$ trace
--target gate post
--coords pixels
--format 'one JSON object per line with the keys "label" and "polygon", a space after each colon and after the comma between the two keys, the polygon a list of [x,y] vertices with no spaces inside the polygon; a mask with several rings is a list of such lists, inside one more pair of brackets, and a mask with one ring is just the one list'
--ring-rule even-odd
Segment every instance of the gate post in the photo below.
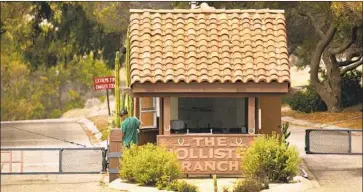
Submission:
{"label": "gate post", "polygon": [[305,132],[305,152],[306,154],[310,154],[310,134],[311,130],[310,129],[306,129]]}
{"label": "gate post", "polygon": [[110,130],[109,140],[110,142],[108,157],[109,163],[109,171],[108,169],[109,175],[109,182],[111,182],[118,178],[119,178],[119,169],[122,145],[122,130],[117,128],[114,128]]}

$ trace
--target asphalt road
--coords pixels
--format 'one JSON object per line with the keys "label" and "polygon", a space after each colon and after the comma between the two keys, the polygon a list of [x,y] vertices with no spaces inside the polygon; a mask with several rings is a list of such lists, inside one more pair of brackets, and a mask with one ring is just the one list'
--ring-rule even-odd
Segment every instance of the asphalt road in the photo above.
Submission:
{"label": "asphalt road", "polygon": [[5,124],[1,123],[1,147],[18,147],[16,148],[25,147],[44,147],[48,148],[53,147],[83,147],[78,145],[72,144],[66,141],[74,142],[91,147],[90,141],[83,128],[79,123],[73,122],[64,122],[66,123],[59,122],[54,123],[33,123]]}
{"label": "asphalt road", "polygon": [[[327,155],[305,154],[305,130],[306,128],[294,126],[290,126],[291,135],[289,139],[290,144],[296,146],[299,150],[300,154],[309,170],[318,182],[321,187],[312,191],[320,192],[324,191],[331,192],[362,192],[362,155]],[[315,141],[315,144],[326,144],[330,146],[334,146],[345,145],[346,140],[341,136],[337,136],[335,140],[331,135],[328,135],[326,140],[322,136],[320,141]],[[356,136],[352,136],[353,145],[352,147],[354,152],[362,152],[362,136],[354,135]],[[318,150],[323,148],[314,148]]]}

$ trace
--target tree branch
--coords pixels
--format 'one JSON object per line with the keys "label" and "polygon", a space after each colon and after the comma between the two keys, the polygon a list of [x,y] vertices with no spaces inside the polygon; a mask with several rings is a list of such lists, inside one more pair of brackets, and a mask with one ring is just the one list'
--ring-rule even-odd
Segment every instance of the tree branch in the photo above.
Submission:
{"label": "tree branch", "polygon": [[363,58],[360,59],[360,60],[353,64],[344,68],[341,72],[340,74],[343,75],[349,71],[351,71],[355,69],[361,65],[363,65]]}
{"label": "tree branch", "polygon": [[324,51],[328,45],[331,41],[335,34],[336,30],[336,29],[334,26],[334,24],[330,24],[329,28],[326,33],[318,43],[315,48],[315,49],[312,60],[311,61],[310,80],[311,78],[312,84],[316,85],[320,83],[318,76],[319,69],[319,65],[321,60],[321,57]]}
{"label": "tree branch", "polygon": [[351,60],[355,57],[361,57],[363,54],[359,52],[352,50],[350,50],[350,52],[349,50],[347,54],[346,52],[346,60],[349,61]]}
{"label": "tree branch", "polygon": [[356,26],[355,25],[352,29],[352,35],[349,41],[345,42],[342,46],[338,47],[339,48],[332,49],[328,52],[331,52],[329,53],[335,55],[343,52],[347,49],[356,41],[357,37],[357,33],[358,27]]}
{"label": "tree branch", "polygon": [[361,58],[362,60],[362,57],[358,57],[358,59],[354,59],[353,61],[353,59],[347,60],[340,62],[338,62],[338,66],[341,67],[347,66],[352,64],[360,60]]}
{"label": "tree branch", "polygon": [[322,39],[324,37],[324,33],[323,32],[319,26],[315,18],[309,13],[300,13],[298,14],[304,17],[308,17],[308,18],[311,22],[315,30]]}

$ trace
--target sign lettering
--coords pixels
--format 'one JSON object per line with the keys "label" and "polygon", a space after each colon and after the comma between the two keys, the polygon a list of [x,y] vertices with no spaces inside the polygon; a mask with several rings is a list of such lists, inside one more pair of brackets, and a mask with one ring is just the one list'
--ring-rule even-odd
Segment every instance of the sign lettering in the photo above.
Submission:
{"label": "sign lettering", "polygon": [[109,76],[107,77],[100,77],[94,78],[94,90],[99,90],[114,89],[115,87],[115,77],[113,76]]}
{"label": "sign lettering", "polygon": [[187,174],[212,174],[216,173],[233,174],[240,174],[240,165],[241,157],[253,140],[256,135],[240,135],[235,134],[231,135],[160,135],[158,137],[158,145],[164,146],[171,151],[176,153],[178,159],[181,165],[182,171]]}

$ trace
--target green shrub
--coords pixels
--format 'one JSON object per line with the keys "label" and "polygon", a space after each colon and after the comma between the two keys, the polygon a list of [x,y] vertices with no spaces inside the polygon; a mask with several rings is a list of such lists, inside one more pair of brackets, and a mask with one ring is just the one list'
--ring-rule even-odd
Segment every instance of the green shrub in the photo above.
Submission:
{"label": "green shrub", "polygon": [[234,184],[232,192],[259,192],[264,189],[268,189],[268,184],[264,184],[261,180],[257,179],[248,179],[246,180],[239,180]]}
{"label": "green shrub", "polygon": [[289,104],[290,98],[291,100],[292,95],[287,94],[287,95],[282,96],[281,99],[281,103],[282,105],[287,104]]}
{"label": "green shrub", "polygon": [[[324,102],[314,89],[310,85],[305,90],[301,90],[297,92],[291,96],[289,95],[282,97],[281,101],[283,104],[287,104],[294,110],[307,113],[321,111],[326,111],[327,107]],[[360,84],[362,77],[362,72],[355,70],[346,73],[341,79],[341,99],[340,106],[344,108],[357,104],[363,101],[363,88]]]}
{"label": "green shrub", "polygon": [[342,92],[341,93],[341,107],[348,107],[359,103],[362,102],[363,94],[363,89],[361,85],[360,86],[360,82],[362,78],[362,72],[355,70],[356,71],[351,71],[346,73],[342,78],[341,83]]}
{"label": "green shrub", "polygon": [[167,185],[166,190],[168,190],[180,192],[197,192],[199,191],[197,186],[190,184],[189,184],[185,181],[181,181],[175,180],[171,182]]}
{"label": "green shrub", "polygon": [[85,100],[81,97],[79,93],[74,90],[69,90],[68,93],[69,100],[66,102],[63,108],[64,113],[65,112],[72,109],[79,108],[83,108],[85,104]]}
{"label": "green shrub", "polygon": [[106,96],[102,95],[103,96],[99,96],[99,101],[100,99],[101,103],[104,103],[106,99]]}
{"label": "green shrub", "polygon": [[229,188],[226,186],[225,185],[222,189],[222,192],[229,192]]}
{"label": "green shrub", "polygon": [[285,97],[285,102],[294,110],[307,113],[319,111],[325,111],[327,110],[327,106],[316,92],[311,86],[309,86],[304,90],[300,90],[290,97]]}
{"label": "green shrub", "polygon": [[49,118],[58,118],[62,116],[62,112],[58,109],[53,109],[49,115]]}
{"label": "green shrub", "polygon": [[125,149],[120,163],[121,167],[119,172],[121,178],[126,179],[132,182],[136,182],[142,185],[157,185],[158,188],[162,188],[166,187],[169,182],[177,179],[181,171],[179,165],[179,163],[176,157],[176,154],[170,152],[166,149],[149,143],[149,144],[142,146],[131,145],[130,149]]}
{"label": "green shrub", "polygon": [[267,135],[263,136],[257,138],[249,148],[246,153],[241,160],[243,173],[249,178],[255,178],[264,180],[266,179],[270,182],[287,182],[295,176],[300,162],[299,153],[295,147],[286,147],[286,145],[283,141],[277,134],[272,134],[271,136]]}

